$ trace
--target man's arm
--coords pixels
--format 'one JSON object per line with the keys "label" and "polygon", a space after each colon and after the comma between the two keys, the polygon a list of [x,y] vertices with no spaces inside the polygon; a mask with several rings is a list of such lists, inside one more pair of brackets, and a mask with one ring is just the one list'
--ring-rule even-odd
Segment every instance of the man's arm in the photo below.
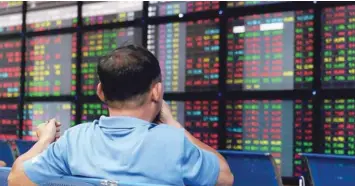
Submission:
{"label": "man's arm", "polygon": [[[217,186],[221,185],[226,186],[232,186],[233,184],[234,179],[233,174],[232,174],[228,164],[224,157],[214,149],[205,144],[196,138],[192,135],[186,130],[183,131],[185,131],[185,135],[188,139],[192,143],[202,149],[210,152],[217,156],[219,163],[219,174],[217,182]],[[165,101],[164,101],[161,112],[160,113],[160,118],[161,116],[160,122],[173,126],[177,128],[183,128],[183,126],[173,118],[171,113],[169,107]]]}
{"label": "man's arm", "polygon": [[18,186],[23,185],[33,186],[37,185],[33,183],[27,176],[24,171],[24,162],[38,155],[46,149],[50,143],[48,141],[40,140],[27,152],[21,156],[16,159],[15,163],[14,163],[10,174],[8,178],[8,182],[9,186]]}
{"label": "man's arm", "polygon": [[25,173],[24,166],[24,162],[33,158],[37,156],[43,152],[51,143],[55,141],[55,139],[59,137],[60,133],[60,123],[58,123],[53,119],[52,119],[47,124],[40,126],[37,132],[37,135],[39,139],[37,143],[28,151],[24,154],[17,158],[14,164],[13,165],[12,169],[8,178],[8,182],[9,186],[34,186],[37,185],[33,183]]}
{"label": "man's arm", "polygon": [[[234,178],[229,166],[227,162],[223,156],[214,149],[202,142],[196,138],[189,132],[186,130],[184,130],[185,132],[186,137],[194,144],[200,148],[213,153],[214,154],[218,157],[220,168],[220,172],[218,177],[217,186],[222,185],[220,186],[225,186],[229,185],[232,186],[233,184]],[[181,125],[181,124],[176,121],[171,121],[173,122],[177,122],[174,124],[172,123],[172,125],[178,126],[179,124],[180,128],[183,128]]]}

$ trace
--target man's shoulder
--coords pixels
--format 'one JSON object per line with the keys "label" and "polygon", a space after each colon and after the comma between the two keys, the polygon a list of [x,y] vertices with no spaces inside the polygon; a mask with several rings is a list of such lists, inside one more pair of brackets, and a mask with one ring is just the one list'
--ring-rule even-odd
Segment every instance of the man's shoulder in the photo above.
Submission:
{"label": "man's shoulder", "polygon": [[184,129],[183,128],[179,128],[171,126],[167,124],[151,124],[153,125],[152,130],[158,132],[169,132],[175,134],[182,134],[184,133]]}
{"label": "man's shoulder", "polygon": [[96,120],[92,122],[87,122],[75,125],[76,126],[71,127],[67,130],[65,131],[69,134],[77,134],[83,132],[89,132],[87,131],[92,130],[95,125]]}
{"label": "man's shoulder", "polygon": [[161,124],[157,125],[153,124],[153,126],[150,130],[152,135],[159,137],[159,139],[169,139],[171,143],[172,142],[175,141],[181,143],[184,138],[185,134],[184,133],[184,129],[182,128],[178,128],[165,124]]}

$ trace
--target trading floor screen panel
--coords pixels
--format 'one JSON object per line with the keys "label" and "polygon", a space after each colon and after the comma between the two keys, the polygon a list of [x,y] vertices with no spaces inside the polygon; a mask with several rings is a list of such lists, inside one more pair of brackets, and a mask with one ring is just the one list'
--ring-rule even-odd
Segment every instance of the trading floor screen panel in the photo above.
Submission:
{"label": "trading floor screen panel", "polygon": [[77,23],[78,9],[77,2],[63,1],[28,1],[27,4],[26,25],[27,31],[42,31],[46,30],[63,28],[72,27],[76,27]]}
{"label": "trading floor screen panel", "polygon": [[322,14],[322,53],[322,87],[326,89],[351,88],[355,88],[355,26],[354,22],[355,18],[355,5],[350,5],[346,6],[342,6],[327,8],[323,9]]}
{"label": "trading floor screen panel", "polygon": [[314,17],[313,10],[301,10],[299,11],[281,12],[246,16],[242,17],[229,18],[227,29],[227,47],[228,51],[227,60],[227,77],[226,82],[228,90],[264,91],[271,90],[283,90],[306,89],[312,88],[313,78],[313,59],[314,55],[313,51],[314,33]]}
{"label": "trading floor screen panel", "polygon": [[220,35],[219,22],[219,18],[209,19],[185,22],[178,22],[156,25],[148,25],[148,34],[147,47],[158,59],[162,70],[163,82],[165,92],[189,92],[210,91],[214,91],[218,89],[219,67],[219,39]]}
{"label": "trading floor screen panel", "polygon": [[21,1],[1,1],[0,4],[0,34],[18,33],[22,31],[22,6],[23,2]]}
{"label": "trading floor screen panel", "polygon": [[83,13],[83,24],[88,25],[105,24],[123,22],[128,21],[132,21],[138,18],[142,18],[143,1],[103,1],[101,2],[84,2],[82,9]]}
{"label": "trading floor screen panel", "polygon": [[76,83],[76,34],[62,34],[64,35],[44,36],[40,36],[27,39],[26,64],[26,70],[25,75],[26,79],[25,86],[25,95],[30,97],[49,96],[56,96],[75,95]]}
{"label": "trading floor screen panel", "polygon": [[313,143],[312,139],[313,134],[312,127],[313,119],[312,112],[313,108],[312,101],[298,100],[293,101],[289,100],[237,100],[233,101],[227,101],[226,110],[227,115],[226,120],[227,139],[226,144],[227,149],[242,151],[248,151],[267,152],[271,153],[275,159],[276,163],[281,170],[282,176],[301,176],[305,169],[302,163],[301,157],[297,154],[304,152],[310,153],[313,152]]}
{"label": "trading floor screen panel", "polygon": [[102,116],[109,116],[108,108],[106,104],[104,104],[101,102],[96,102],[92,103],[84,103],[82,107],[82,115],[81,122],[83,123],[92,122],[95,120],[101,119],[99,118]]}
{"label": "trading floor screen panel", "polygon": [[126,28],[112,29],[99,30],[88,32],[83,33],[82,54],[81,72],[82,76],[82,88],[84,96],[91,96],[96,95],[96,88],[98,81],[97,69],[97,65],[101,57],[102,57],[119,47],[128,44],[135,44],[140,45],[142,42],[142,33],[141,28],[133,27]]}
{"label": "trading floor screen panel", "polygon": [[0,98],[6,98],[17,97],[20,95],[20,91],[21,61],[21,41],[22,40],[19,39],[15,40],[4,40],[0,41]]}
{"label": "trading floor screen panel", "polygon": [[176,120],[181,124],[194,136],[215,149],[218,149],[219,137],[218,131],[219,125],[219,114],[218,101],[210,101],[204,100],[202,101],[166,101],[170,106],[173,115]]}
{"label": "trading floor screen panel", "polygon": [[16,103],[8,103],[0,102],[0,140],[18,139],[19,125],[19,121],[20,121],[18,113],[18,104]]}
{"label": "trading floor screen panel", "polygon": [[218,10],[220,6],[218,1],[186,1],[188,2],[180,1],[181,2],[175,1],[150,1],[149,3],[148,12],[148,16],[150,17],[163,16],[169,16],[188,13],[199,12],[213,10]]}
{"label": "trading floor screen panel", "polygon": [[54,118],[61,123],[60,131],[61,135],[69,128],[75,124],[75,105],[70,102],[26,102],[24,106],[24,114],[23,129],[23,139],[26,140],[33,140],[31,141],[37,140],[36,134],[36,130],[39,125],[48,121],[53,118]]}
{"label": "trading floor screen panel", "polygon": [[355,99],[350,98],[348,99],[324,99],[322,107],[322,126],[324,137],[324,154],[348,155],[355,156]]}

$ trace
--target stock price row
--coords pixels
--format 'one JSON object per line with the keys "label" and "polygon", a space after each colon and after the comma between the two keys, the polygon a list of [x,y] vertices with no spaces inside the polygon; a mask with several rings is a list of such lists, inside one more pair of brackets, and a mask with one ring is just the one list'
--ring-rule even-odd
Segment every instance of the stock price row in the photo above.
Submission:
{"label": "stock price row", "polygon": [[[27,1],[26,26],[27,31],[34,31],[34,32],[54,29],[74,27],[78,27],[78,11],[77,2],[63,2],[31,1]],[[93,25],[98,25],[131,21],[142,18],[143,10],[143,2],[135,1],[119,1],[115,2],[111,1],[103,1],[101,2],[84,2],[82,8],[82,21],[84,26]],[[212,10],[218,10],[220,6],[218,1],[206,2],[201,1],[191,2],[158,2],[151,1],[149,4],[148,13],[149,17],[175,15],[182,13],[202,12]],[[23,2],[17,1],[10,1],[8,2],[1,2],[0,7],[0,34],[18,33],[22,31],[22,11]]]}
{"label": "stock price row", "polygon": [[[220,55],[220,37],[226,37],[227,43],[226,69],[226,82],[228,91],[240,90],[245,91],[291,90],[306,89],[311,90],[314,78],[314,15],[313,10],[303,10],[265,14],[258,14],[241,17],[229,17],[227,27],[227,35],[223,36],[220,32],[220,18],[204,19],[186,22],[175,22],[153,25],[148,25],[147,48],[159,59],[162,71],[164,88],[166,92],[191,92],[218,91],[219,81]],[[20,82],[21,50],[21,40],[6,40],[0,41],[0,97],[18,97],[20,84],[25,83],[25,96],[54,96],[69,95],[74,96],[76,92],[76,68],[77,48],[76,34],[62,34],[27,38],[26,47],[25,72],[26,82]],[[355,56],[354,33],[355,5],[323,9],[322,36],[322,87],[326,89],[349,88],[355,88],[354,63]],[[138,27],[129,27],[116,29],[102,29],[82,33],[82,58],[81,65],[82,93],[87,96],[94,95],[97,82],[96,65],[100,58],[119,46],[131,43],[142,44],[142,29]]]}

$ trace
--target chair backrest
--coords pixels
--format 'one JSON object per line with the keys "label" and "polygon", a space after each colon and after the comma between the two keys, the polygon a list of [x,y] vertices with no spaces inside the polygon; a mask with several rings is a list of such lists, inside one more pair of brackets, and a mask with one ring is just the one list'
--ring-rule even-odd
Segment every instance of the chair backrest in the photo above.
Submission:
{"label": "chair backrest", "polygon": [[8,142],[0,140],[0,160],[5,162],[8,167],[11,167],[13,165],[14,161],[14,155],[10,145]]}
{"label": "chair backrest", "polygon": [[2,186],[6,186],[8,185],[7,180],[8,176],[10,172],[11,168],[7,167],[0,167],[0,185]]}
{"label": "chair backrest", "polygon": [[334,155],[314,154],[310,154],[306,153],[300,155],[306,160],[306,164],[309,170],[311,179],[314,186],[333,186],[337,185],[342,186],[355,186],[355,157],[345,156]]}
{"label": "chair backrest", "polygon": [[19,155],[21,155],[27,152],[35,143],[35,141],[28,141],[20,140],[16,140],[15,143],[16,143],[17,149],[19,153]]}
{"label": "chair backrest", "polygon": [[234,186],[252,186],[256,185],[271,186],[282,186],[281,177],[276,167],[275,161],[269,153],[259,153],[240,151],[219,151],[226,159],[229,165],[234,176]]}

